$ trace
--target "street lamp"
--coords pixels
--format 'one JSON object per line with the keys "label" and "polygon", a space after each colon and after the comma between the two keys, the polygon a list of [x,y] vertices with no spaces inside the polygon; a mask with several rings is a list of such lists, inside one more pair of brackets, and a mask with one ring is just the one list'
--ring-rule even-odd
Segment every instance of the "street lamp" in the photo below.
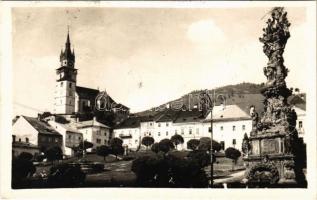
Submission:
{"label": "street lamp", "polygon": [[218,94],[217,97],[214,89],[214,93],[211,99],[210,95],[208,94],[208,90],[206,90],[202,93],[201,100],[201,101],[206,108],[207,109],[210,111],[210,127],[208,131],[210,132],[211,141],[210,156],[210,183],[211,181],[210,187],[213,187],[213,149],[213,120],[212,116],[213,112],[213,108],[215,104],[217,99],[221,98],[223,102],[224,101],[226,100],[222,94]]}

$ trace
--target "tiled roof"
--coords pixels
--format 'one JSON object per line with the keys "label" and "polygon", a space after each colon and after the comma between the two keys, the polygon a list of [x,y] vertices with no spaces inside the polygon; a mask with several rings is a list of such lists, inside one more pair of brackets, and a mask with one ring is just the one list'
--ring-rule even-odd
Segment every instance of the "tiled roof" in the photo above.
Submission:
{"label": "tiled roof", "polygon": [[183,111],[182,110],[178,111],[178,114],[175,120],[174,119],[174,123],[183,123],[194,122],[198,122],[204,119],[203,112],[197,109],[194,109],[190,111],[189,110]]}
{"label": "tiled roof", "polygon": [[40,133],[43,134],[60,135],[57,131],[56,131],[48,124],[46,122],[40,121],[36,118],[31,117],[23,116],[30,124],[33,127]]}
{"label": "tiled roof", "polygon": [[156,118],[155,121],[158,122],[163,122],[174,121],[177,117],[179,115],[178,113],[179,111],[171,109],[167,109],[157,114],[155,118]]}
{"label": "tiled roof", "polygon": [[240,106],[234,105],[227,105],[223,106],[215,106],[213,110],[213,119],[226,119],[243,118],[250,118],[249,114],[248,114],[239,107]]}
{"label": "tiled roof", "polygon": [[142,118],[143,117],[134,116],[130,117],[126,119],[122,122],[114,127],[114,129],[132,128],[135,128],[140,127],[140,123]]}
{"label": "tiled roof", "polygon": [[96,126],[100,127],[109,128],[111,127],[106,126],[106,125],[95,120],[86,120],[88,121],[84,121],[76,122],[76,125],[78,129],[90,127]]}

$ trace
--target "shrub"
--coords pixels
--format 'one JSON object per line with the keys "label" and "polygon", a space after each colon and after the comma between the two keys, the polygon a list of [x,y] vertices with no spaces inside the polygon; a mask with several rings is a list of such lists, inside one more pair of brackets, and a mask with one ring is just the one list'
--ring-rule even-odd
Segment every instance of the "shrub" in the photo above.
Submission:
{"label": "shrub", "polygon": [[184,142],[184,140],[182,136],[177,134],[176,134],[172,136],[171,139],[171,140],[174,145],[174,146],[178,146],[179,144],[183,144]]}
{"label": "shrub", "polygon": [[12,187],[14,188],[18,188],[22,187],[25,183],[26,179],[27,178],[31,176],[35,173],[36,169],[31,160],[30,158],[29,160],[29,156],[25,157],[24,156],[20,157],[20,156],[17,158],[12,160]]}
{"label": "shrub", "polygon": [[80,165],[79,165],[60,164],[56,166],[55,167],[51,167],[49,176],[48,177],[48,182],[51,187],[72,187],[81,185],[85,180],[85,173],[81,171]]}
{"label": "shrub", "polygon": [[116,156],[116,160],[118,155],[122,155],[124,153],[124,149],[122,145],[123,143],[123,141],[119,138],[114,138],[110,140],[111,153],[115,155]]}
{"label": "shrub", "polygon": [[198,147],[200,142],[198,139],[192,139],[188,141],[187,144],[187,149],[196,150],[197,150]]}
{"label": "shrub", "polygon": [[234,148],[230,147],[226,149],[225,152],[225,156],[228,158],[233,160],[232,170],[234,170],[234,164],[238,163],[237,162],[237,159],[241,156],[241,152],[238,150]]}
{"label": "shrub", "polygon": [[[199,150],[210,151],[211,147],[211,139],[208,137],[202,137],[201,139],[200,137],[199,143],[200,141],[198,148]],[[214,139],[212,143],[213,147],[212,145],[213,149],[213,152],[218,151],[222,150],[221,149],[221,145],[216,141]]]}
{"label": "shrub", "polygon": [[22,152],[18,157],[18,159],[24,160],[28,160],[28,161],[32,160],[33,156],[31,153],[26,152]]}
{"label": "shrub", "polygon": [[192,160],[196,160],[200,166],[202,168],[209,165],[210,163],[210,155],[205,152],[207,151],[196,150],[194,151],[193,151],[188,154],[188,158],[191,158]]}
{"label": "shrub", "polygon": [[45,155],[48,160],[53,162],[53,161],[57,160],[61,160],[63,157],[63,153],[60,147],[56,146],[52,147],[47,150],[46,149]]}
{"label": "shrub", "polygon": [[154,143],[151,148],[152,151],[156,153],[160,152],[159,151],[159,143]]}
{"label": "shrub", "polygon": [[174,149],[174,144],[170,141],[172,140],[166,139],[164,139],[160,141],[159,144],[159,150],[165,153],[166,153],[172,149]]}
{"label": "shrub", "polygon": [[107,145],[103,145],[98,147],[97,148],[97,153],[96,151],[97,155],[98,155],[103,157],[105,162],[105,157],[109,155],[111,151],[110,147],[106,146]]}
{"label": "shrub", "polygon": [[147,148],[153,144],[154,143],[154,139],[152,137],[146,136],[147,137],[143,137],[141,143],[147,147],[145,148]]}

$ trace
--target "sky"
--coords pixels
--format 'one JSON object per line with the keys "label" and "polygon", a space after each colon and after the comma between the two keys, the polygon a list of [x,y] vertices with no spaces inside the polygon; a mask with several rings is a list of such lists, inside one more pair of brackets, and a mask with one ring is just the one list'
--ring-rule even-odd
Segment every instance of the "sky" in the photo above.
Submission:
{"label": "sky", "polygon": [[[270,8],[266,7],[238,8],[142,8],[13,8],[12,17],[12,42],[14,115],[24,115],[35,116],[38,112],[53,111],[54,90],[56,78],[55,70],[60,66],[59,55],[65,44],[68,26],[69,26],[71,43],[75,50],[76,58],[75,66],[78,70],[77,85],[87,87],[104,90],[117,102],[129,106],[132,112],[141,111],[177,98],[193,90],[206,89],[245,82],[260,83],[267,81],[262,71],[268,60],[262,50],[262,43],[259,42]],[[309,89],[306,80],[308,66],[307,55],[309,49],[305,47],[310,40],[306,35],[311,25],[307,21],[305,8],[297,7],[285,8],[288,12],[288,18],[291,23],[290,31],[291,35],[284,52],[285,66],[289,68],[290,72],[286,80],[289,87],[300,88],[304,93]]]}

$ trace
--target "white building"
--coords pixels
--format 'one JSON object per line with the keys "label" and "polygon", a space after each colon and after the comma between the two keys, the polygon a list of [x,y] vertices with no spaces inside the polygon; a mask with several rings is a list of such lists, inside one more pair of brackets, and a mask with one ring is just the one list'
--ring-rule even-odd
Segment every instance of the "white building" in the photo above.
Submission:
{"label": "white building", "polygon": [[76,122],[76,127],[83,135],[84,140],[85,140],[92,143],[93,145],[94,146],[86,151],[90,152],[95,151],[98,146],[104,145],[108,145],[111,137],[110,132],[110,127],[97,121],[95,117],[93,120],[84,121],[78,122]]}
{"label": "white building", "polygon": [[80,143],[83,139],[83,134],[77,130],[75,126],[70,123],[65,124],[59,123],[54,120],[51,120],[47,122],[52,127],[59,133],[63,136],[63,142],[62,149],[64,154],[69,156],[73,156],[74,154],[72,147],[78,147]]}
{"label": "white building", "polygon": [[[229,147],[233,147],[237,149],[241,150],[242,141],[245,133],[249,136],[252,128],[252,121],[249,115],[238,106],[236,105],[228,105],[224,106],[215,106],[213,110],[213,124],[213,139],[221,144],[224,150]],[[211,125],[210,118],[210,113],[204,122],[204,132],[206,133],[209,129]],[[208,133],[208,134],[210,138],[210,133]]]}
{"label": "white building", "polygon": [[15,141],[19,142],[23,142],[31,144],[37,146],[41,152],[43,152],[49,148],[57,146],[62,148],[63,140],[63,139],[62,135],[53,129],[49,124],[44,121],[39,120],[41,119],[30,117],[24,116],[20,116],[13,125],[12,129],[13,127],[12,135],[15,135]]}
{"label": "white building", "polygon": [[123,122],[118,125],[114,127],[113,133],[113,137],[114,137],[122,139],[123,143],[123,146],[127,146],[129,149],[133,150],[137,150],[140,146],[141,141],[141,137],[140,118],[136,117],[130,117],[126,119]]}

